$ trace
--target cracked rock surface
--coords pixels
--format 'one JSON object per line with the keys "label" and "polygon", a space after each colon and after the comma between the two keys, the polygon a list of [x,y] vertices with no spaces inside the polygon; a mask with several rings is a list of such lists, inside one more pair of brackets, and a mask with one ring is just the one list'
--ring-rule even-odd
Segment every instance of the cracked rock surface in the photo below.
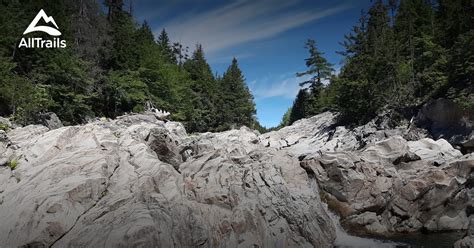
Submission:
{"label": "cracked rock surface", "polygon": [[260,143],[258,134],[246,128],[216,134],[210,133],[188,136],[181,124],[172,122],[163,123],[148,115],[129,115],[110,121],[99,121],[81,126],[62,127],[51,131],[41,126],[31,126],[13,129],[7,133],[10,144],[4,147],[2,155],[9,153],[9,159],[18,161],[18,166],[13,170],[5,166],[0,168],[0,245],[7,247],[29,246],[38,247],[201,247],[330,247],[335,237],[333,224],[323,208],[316,179],[301,167],[297,155],[267,147]]}
{"label": "cracked rock surface", "polygon": [[[262,141],[268,146],[292,153],[301,158],[301,166],[316,177],[322,192],[323,200],[327,202],[330,209],[340,215],[343,225],[351,231],[363,235],[385,235],[396,232],[442,231],[466,230],[474,217],[474,184],[474,153],[463,155],[460,151],[455,149],[444,139],[434,140],[426,137],[424,131],[414,128],[398,127],[393,129],[381,128],[373,121],[365,125],[349,130],[344,127],[334,127],[335,114],[326,112],[308,119],[297,121],[291,126],[262,135]],[[471,240],[472,235],[468,235],[465,240]]]}
{"label": "cracked rock surface", "polygon": [[474,155],[461,153],[443,139],[431,140],[423,130],[403,126],[388,129],[380,119],[353,129],[335,125],[336,114],[326,112],[311,118],[301,120],[288,127],[262,135],[245,127],[220,133],[187,134],[181,123],[159,121],[152,115],[139,114],[123,116],[113,120],[96,121],[85,125],[64,127],[51,130],[39,124],[0,132],[0,247],[287,247],[332,247],[337,235],[334,224],[326,211],[327,207],[338,214],[345,227],[362,234],[384,235],[396,232],[469,230],[456,247],[468,247],[472,242],[474,179]]}

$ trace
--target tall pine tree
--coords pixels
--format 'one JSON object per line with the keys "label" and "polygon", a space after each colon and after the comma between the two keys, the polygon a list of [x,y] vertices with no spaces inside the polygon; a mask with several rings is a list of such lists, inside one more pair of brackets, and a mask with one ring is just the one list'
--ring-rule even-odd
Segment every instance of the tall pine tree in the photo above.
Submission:
{"label": "tall pine tree", "polygon": [[198,44],[191,58],[184,63],[184,69],[188,72],[191,81],[190,88],[192,92],[191,99],[192,105],[190,105],[186,111],[187,126],[191,132],[200,132],[210,130],[216,127],[216,117],[217,109],[215,104],[218,98],[217,95],[218,89],[217,84],[210,67],[205,58],[202,46]]}
{"label": "tall pine tree", "polygon": [[300,119],[304,118],[308,116],[308,112],[307,108],[309,96],[310,95],[306,89],[300,89],[294,101],[292,107],[290,112],[289,110],[289,117],[288,124],[290,125],[294,123],[296,121]]}
{"label": "tall pine tree", "polygon": [[162,50],[163,53],[168,62],[176,64],[177,62],[177,60],[175,54],[171,45],[171,42],[165,29],[163,29],[160,34],[157,41],[158,44]]}
{"label": "tall pine tree", "polygon": [[[300,118],[308,117],[314,115],[319,114],[323,110],[323,106],[325,86],[322,80],[327,80],[331,77],[334,70],[332,66],[323,55],[323,52],[319,51],[314,40],[309,39],[306,43],[305,48],[307,48],[310,55],[306,60],[307,71],[296,74],[300,77],[307,75],[313,76],[310,79],[310,80],[300,83],[300,87],[309,84],[309,95],[304,97],[305,102],[301,103],[305,105],[305,109],[304,113]],[[299,111],[295,111],[293,117],[300,115]]]}
{"label": "tall pine tree", "polygon": [[236,58],[233,58],[232,63],[224,74],[220,84],[222,89],[221,94],[223,98],[223,109],[221,109],[222,119],[224,126],[240,126],[244,125],[249,127],[253,127],[255,122],[255,117],[256,111],[252,96],[245,82],[242,71],[240,69]]}

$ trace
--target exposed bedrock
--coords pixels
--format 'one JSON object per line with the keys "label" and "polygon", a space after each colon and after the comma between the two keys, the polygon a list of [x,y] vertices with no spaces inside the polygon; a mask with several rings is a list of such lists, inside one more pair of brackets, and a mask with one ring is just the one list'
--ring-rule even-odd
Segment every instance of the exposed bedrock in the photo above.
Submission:
{"label": "exposed bedrock", "polygon": [[181,124],[173,122],[164,123],[149,115],[133,115],[119,118],[113,121],[99,121],[82,126],[63,127],[51,131],[42,126],[29,126],[8,131],[8,144],[2,143],[2,157],[8,155],[9,163],[18,163],[14,170],[6,166],[0,168],[0,241],[4,247],[28,246],[43,247],[127,247],[133,246],[162,247],[330,247],[335,237],[334,227],[322,205],[316,180],[299,165],[298,157],[288,152],[266,147],[260,144],[258,134],[246,128],[215,134],[210,133],[188,136]]}
{"label": "exposed bedrock", "polygon": [[[335,125],[336,114],[326,112],[311,118],[302,120],[280,130],[264,134],[245,128],[218,133],[187,134],[183,126],[176,122],[162,122],[152,115],[126,115],[113,120],[97,120],[86,125],[49,128],[39,125],[12,127],[0,133],[0,240],[4,247],[30,246],[39,247],[253,247],[331,247],[336,237],[334,222],[329,216],[325,205],[338,214],[345,228],[365,234],[383,235],[398,232],[471,230],[473,213],[474,157],[473,153],[463,154],[444,139],[432,140],[426,131],[412,126],[386,127],[379,119],[353,129]],[[472,243],[472,231],[468,231],[465,238],[457,243],[461,248]]]}
{"label": "exposed bedrock", "polygon": [[300,158],[302,166],[310,173],[315,175],[321,189],[323,200],[328,203],[329,208],[341,216],[341,220],[346,228],[358,233],[383,235],[395,232],[435,231],[466,230],[473,217],[474,154],[470,153],[464,155],[444,139],[435,140],[428,138],[429,134],[422,129],[405,125],[389,129],[381,127],[374,121],[351,130],[341,126],[335,127],[335,114],[324,113],[309,119],[300,120],[293,125],[274,132],[262,135],[262,142],[267,146],[291,152]]}

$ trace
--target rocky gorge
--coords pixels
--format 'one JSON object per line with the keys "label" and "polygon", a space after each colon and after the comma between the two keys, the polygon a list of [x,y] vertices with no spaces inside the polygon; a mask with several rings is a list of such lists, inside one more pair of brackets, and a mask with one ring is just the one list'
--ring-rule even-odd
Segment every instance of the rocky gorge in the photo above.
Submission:
{"label": "rocky gorge", "polygon": [[[3,120],[8,129],[0,133],[0,247],[334,247],[352,247],[341,239],[337,221],[350,233],[363,236],[389,236],[395,233],[464,231],[466,235],[454,247],[473,247],[474,177],[474,154],[458,149],[441,137],[434,137],[426,130],[407,123],[392,128],[381,118],[354,129],[336,125],[336,113],[326,112],[276,131],[262,134],[245,127],[220,133],[187,134],[181,123],[160,121],[152,114],[131,114],[113,120],[101,119],[79,126],[55,125],[51,128],[41,125],[17,127]],[[464,141],[453,135],[460,144],[469,144],[473,132]]]}

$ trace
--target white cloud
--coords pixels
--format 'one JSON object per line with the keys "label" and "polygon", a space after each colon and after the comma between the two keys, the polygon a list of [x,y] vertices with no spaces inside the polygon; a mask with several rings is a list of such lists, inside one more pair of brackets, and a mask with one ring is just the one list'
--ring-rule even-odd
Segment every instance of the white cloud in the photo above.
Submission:
{"label": "white cloud", "polygon": [[210,63],[218,64],[222,64],[224,63],[229,65],[234,57],[239,61],[249,58],[253,56],[253,54],[249,53],[241,53],[243,54],[233,55],[227,55],[210,58],[208,61]]}
{"label": "white cloud", "polygon": [[250,81],[249,86],[256,100],[260,100],[273,97],[283,97],[289,99],[294,99],[301,88],[300,83],[309,80],[312,76],[295,77],[297,76],[294,74],[284,74],[274,78],[266,77],[259,80]]}
{"label": "white cloud", "polygon": [[295,7],[299,0],[294,1],[282,0],[239,0],[209,11],[199,13],[191,12],[186,16],[179,16],[155,30],[157,35],[163,27],[167,29],[172,39],[178,41],[193,49],[195,43],[202,44],[206,52],[211,55],[228,48],[247,42],[259,40],[272,37],[281,33],[315,20],[329,16],[350,8],[350,5],[345,4],[321,10],[309,9],[299,9]]}

